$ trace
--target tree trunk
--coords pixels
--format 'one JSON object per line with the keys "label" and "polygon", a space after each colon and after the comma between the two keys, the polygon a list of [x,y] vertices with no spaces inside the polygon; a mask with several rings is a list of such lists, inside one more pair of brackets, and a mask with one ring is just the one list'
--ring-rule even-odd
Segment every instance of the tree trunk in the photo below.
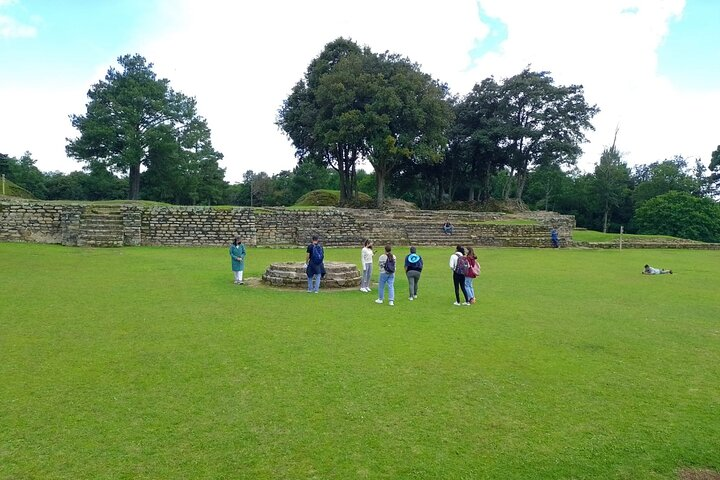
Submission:
{"label": "tree trunk", "polygon": [[475,189],[474,185],[469,186],[468,199],[470,201],[474,201],[475,199]]}
{"label": "tree trunk", "polygon": [[605,203],[604,217],[603,222],[603,233],[607,233],[608,222],[609,216],[609,203],[607,200]]}
{"label": "tree trunk", "polygon": [[376,183],[377,195],[377,207],[382,209],[385,199],[384,191],[385,185],[385,173],[379,170],[375,170]]}
{"label": "tree trunk", "polygon": [[140,180],[140,164],[130,166],[129,173],[129,181],[130,187],[128,199],[131,200],[139,200]]}
{"label": "tree trunk", "polygon": [[514,177],[515,174],[514,169],[511,169],[507,177],[507,179],[503,188],[503,192],[502,196],[505,201],[509,200],[512,184]]}
{"label": "tree trunk", "polygon": [[517,176],[516,197],[519,200],[521,200],[527,178],[527,172],[525,171],[518,170]]}

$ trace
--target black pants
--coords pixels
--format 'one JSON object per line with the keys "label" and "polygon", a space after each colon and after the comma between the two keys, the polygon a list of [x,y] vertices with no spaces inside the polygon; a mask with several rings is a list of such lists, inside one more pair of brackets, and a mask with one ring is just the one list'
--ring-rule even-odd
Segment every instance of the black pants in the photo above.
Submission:
{"label": "black pants", "polygon": [[456,302],[460,303],[459,288],[461,289],[466,302],[468,302],[468,295],[465,286],[465,276],[457,273],[453,272],[453,279],[456,301]]}

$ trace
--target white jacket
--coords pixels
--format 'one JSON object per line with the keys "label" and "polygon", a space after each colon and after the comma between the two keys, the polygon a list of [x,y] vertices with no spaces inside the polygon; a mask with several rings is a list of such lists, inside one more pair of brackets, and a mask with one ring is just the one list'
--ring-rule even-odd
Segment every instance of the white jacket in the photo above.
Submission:
{"label": "white jacket", "polygon": [[361,254],[361,262],[363,266],[366,264],[371,264],[373,261],[374,251],[371,249],[367,247],[363,247]]}
{"label": "white jacket", "polygon": [[458,258],[462,257],[463,255],[459,252],[455,252],[450,258],[449,262],[449,266],[452,271],[454,272],[457,265]]}

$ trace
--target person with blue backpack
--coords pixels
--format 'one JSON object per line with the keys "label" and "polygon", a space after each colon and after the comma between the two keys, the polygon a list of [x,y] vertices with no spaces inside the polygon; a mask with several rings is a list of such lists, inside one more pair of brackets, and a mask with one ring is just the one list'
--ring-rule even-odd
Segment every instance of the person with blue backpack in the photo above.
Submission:
{"label": "person with blue backpack", "polygon": [[306,272],[308,279],[308,293],[312,292],[317,293],[319,292],[320,282],[324,272],[324,267],[323,263],[324,259],[324,253],[323,248],[319,243],[319,239],[317,235],[312,236],[312,243],[307,246],[306,253]]}
{"label": "person with blue backpack", "polygon": [[388,288],[388,294],[389,306],[394,306],[394,284],[396,264],[396,259],[391,251],[392,247],[388,244],[385,248],[385,253],[379,257],[379,268],[380,272],[378,290],[378,298],[375,302],[379,304],[382,304],[384,300],[384,294],[385,284]]}
{"label": "person with blue backpack", "polygon": [[409,287],[409,300],[412,301],[417,298],[418,286],[423,266],[423,261],[421,256],[416,253],[416,247],[412,246],[410,248],[410,254],[405,257],[405,269]]}

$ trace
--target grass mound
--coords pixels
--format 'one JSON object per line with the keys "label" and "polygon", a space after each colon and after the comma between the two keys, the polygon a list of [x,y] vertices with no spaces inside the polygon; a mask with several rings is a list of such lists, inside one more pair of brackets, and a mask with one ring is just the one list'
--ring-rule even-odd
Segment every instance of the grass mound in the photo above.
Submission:
{"label": "grass mound", "polygon": [[[302,196],[295,204],[295,206],[339,206],[340,202],[340,192],[337,190],[329,190],[321,189],[311,191]],[[351,202],[350,206],[363,208],[367,208],[371,206],[373,201],[369,195],[359,192],[357,202]]]}
{"label": "grass mound", "polygon": [[[4,181],[5,182],[4,191],[4,196],[21,198],[30,199],[35,199],[35,196],[30,192],[24,188],[12,182],[6,178]],[[3,196],[3,191],[0,189],[0,196]]]}

